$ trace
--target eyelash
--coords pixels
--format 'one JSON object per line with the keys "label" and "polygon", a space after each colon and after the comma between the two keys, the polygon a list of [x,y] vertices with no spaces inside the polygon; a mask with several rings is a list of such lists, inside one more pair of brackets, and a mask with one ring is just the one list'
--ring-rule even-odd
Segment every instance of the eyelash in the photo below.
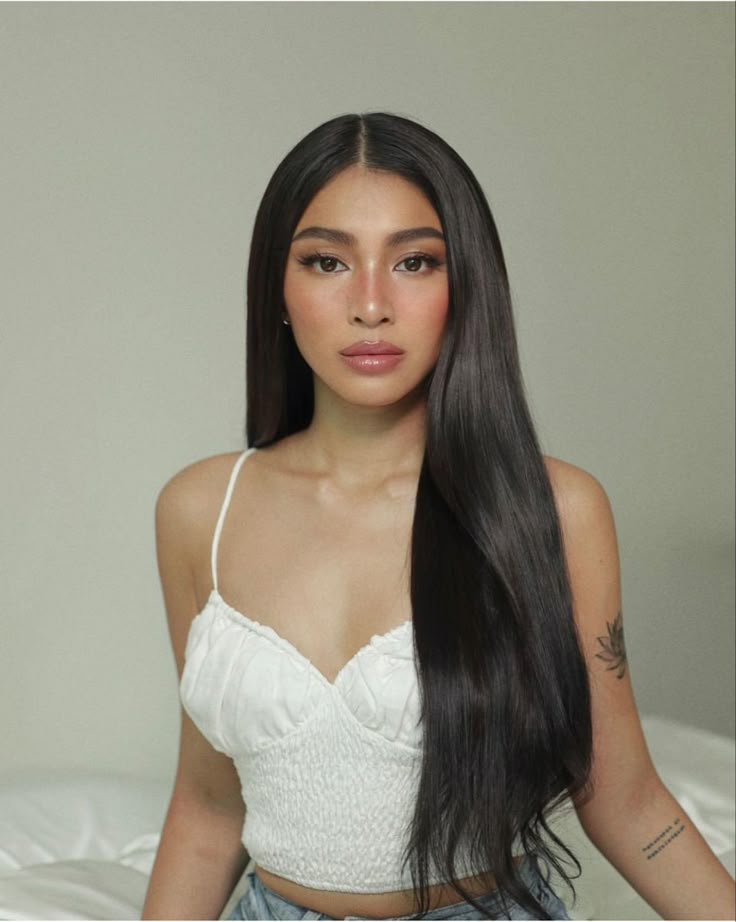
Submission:
{"label": "eyelash", "polygon": [[[297,261],[304,266],[311,266],[323,259],[330,259],[343,265],[342,261],[333,256],[317,252],[299,257],[297,257]],[[404,258],[398,265],[410,259],[422,259],[428,267],[435,268],[441,265],[441,261],[426,253],[418,252]],[[412,272],[405,270],[412,274],[420,274],[417,272]],[[321,274],[335,274],[331,272],[325,272]]]}

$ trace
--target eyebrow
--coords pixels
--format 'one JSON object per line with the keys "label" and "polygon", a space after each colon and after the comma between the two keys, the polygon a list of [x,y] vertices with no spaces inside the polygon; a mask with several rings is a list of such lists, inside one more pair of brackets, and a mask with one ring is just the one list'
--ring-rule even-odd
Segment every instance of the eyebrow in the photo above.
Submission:
{"label": "eyebrow", "polygon": [[[310,226],[302,230],[292,238],[292,242],[307,238],[316,238],[326,240],[332,243],[348,246],[355,245],[356,239],[354,235],[341,230],[319,226]],[[389,246],[394,246],[420,239],[433,238],[444,241],[444,237],[441,231],[433,227],[425,226],[397,231],[387,236],[386,241]]]}

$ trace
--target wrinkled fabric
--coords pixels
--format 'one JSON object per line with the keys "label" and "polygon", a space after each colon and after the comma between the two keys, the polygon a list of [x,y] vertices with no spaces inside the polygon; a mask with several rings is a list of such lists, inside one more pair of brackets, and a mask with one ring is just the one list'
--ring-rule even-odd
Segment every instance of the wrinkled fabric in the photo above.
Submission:
{"label": "wrinkled fabric", "polygon": [[105,773],[47,768],[0,776],[0,919],[27,920],[139,919],[171,788],[170,782]]}
{"label": "wrinkled fabric", "polygon": [[75,859],[42,864],[24,868],[0,875],[0,918],[18,920],[127,920],[139,918],[149,880],[147,873],[113,861]]}
{"label": "wrinkled fabric", "polygon": [[332,684],[288,642],[267,625],[252,620],[228,605],[214,589],[204,608],[192,622],[186,648],[185,663],[180,690],[183,704],[216,749],[231,754],[254,754],[280,741],[316,715],[329,699],[337,697],[358,723],[388,741],[419,751],[421,747],[418,684],[414,666],[412,625],[408,620],[385,634],[375,636],[345,665]]}

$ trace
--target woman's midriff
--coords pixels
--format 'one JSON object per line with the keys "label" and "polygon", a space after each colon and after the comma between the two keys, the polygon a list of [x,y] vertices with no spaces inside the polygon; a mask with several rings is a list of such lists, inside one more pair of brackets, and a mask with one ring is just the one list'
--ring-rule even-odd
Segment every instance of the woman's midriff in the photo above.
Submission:
{"label": "woman's midriff", "polygon": [[[404,890],[381,893],[356,893],[321,890],[304,887],[255,865],[255,873],[264,884],[283,898],[304,907],[335,918],[354,916],[382,919],[416,913],[414,890]],[[462,901],[462,897],[448,884],[438,884],[429,887],[429,910]],[[474,897],[485,894],[497,887],[493,874],[482,877],[460,878],[461,885]],[[516,856],[513,861],[518,865],[524,856]]]}

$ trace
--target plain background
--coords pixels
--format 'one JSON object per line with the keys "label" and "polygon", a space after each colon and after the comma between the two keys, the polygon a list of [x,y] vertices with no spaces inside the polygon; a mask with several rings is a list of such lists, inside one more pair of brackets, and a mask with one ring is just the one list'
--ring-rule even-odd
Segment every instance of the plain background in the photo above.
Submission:
{"label": "plain background", "polygon": [[280,159],[308,130],[339,113],[384,110],[415,118],[442,135],[467,161],[485,189],[500,231],[510,272],[525,379],[544,451],[583,467],[601,481],[613,505],[621,555],[624,621],[631,673],[639,710],[734,735],[734,265],[734,9],[731,3],[439,3],[90,3],[0,4],[0,233],[2,462],[0,540],[3,628],[0,649],[0,770],[44,767],[116,769],[174,779],[179,717],[176,680],[155,562],[154,508],[159,489],[178,470],[198,458],[244,447],[245,272],[253,218],[265,185]]}

